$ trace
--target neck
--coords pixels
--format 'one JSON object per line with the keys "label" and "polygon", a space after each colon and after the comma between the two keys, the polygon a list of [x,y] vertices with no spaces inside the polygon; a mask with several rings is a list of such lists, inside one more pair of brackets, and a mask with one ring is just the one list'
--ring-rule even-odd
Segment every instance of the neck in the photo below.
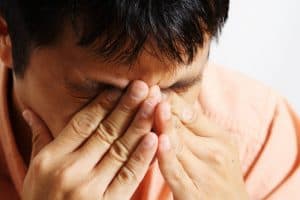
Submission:
{"label": "neck", "polygon": [[12,102],[9,106],[10,114],[10,118],[13,126],[12,127],[18,149],[26,165],[28,166],[30,161],[31,150],[32,144],[31,137],[32,135],[30,129],[25,121],[22,116],[23,107],[21,102],[18,97],[17,90],[15,86],[15,84],[14,83],[11,91],[10,89],[9,98],[10,98],[8,102]]}

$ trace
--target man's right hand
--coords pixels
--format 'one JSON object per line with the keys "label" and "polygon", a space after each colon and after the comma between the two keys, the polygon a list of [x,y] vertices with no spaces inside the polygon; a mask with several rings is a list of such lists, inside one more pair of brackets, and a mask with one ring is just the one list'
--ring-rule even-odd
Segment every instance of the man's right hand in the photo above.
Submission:
{"label": "man's right hand", "polygon": [[93,200],[106,199],[130,199],[146,173],[157,149],[157,136],[151,132],[153,120],[153,113],[160,100],[160,92],[159,87],[155,86],[149,89],[147,85],[141,81],[134,81],[123,96],[119,90],[102,92],[95,100],[79,112],[73,118],[57,137],[52,141],[49,131],[43,122],[32,112],[28,110],[23,113],[24,117],[31,128],[33,135],[33,144],[32,159],[26,176],[24,182],[22,194],[22,200],[28,200],[53,199],[57,200],[70,199],[74,199],[78,200],[85,199]]}

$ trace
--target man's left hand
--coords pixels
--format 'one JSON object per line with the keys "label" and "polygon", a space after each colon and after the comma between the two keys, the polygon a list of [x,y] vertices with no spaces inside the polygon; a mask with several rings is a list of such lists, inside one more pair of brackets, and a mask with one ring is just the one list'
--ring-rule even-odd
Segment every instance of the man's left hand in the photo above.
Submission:
{"label": "man's left hand", "polygon": [[173,194],[174,198],[179,200],[194,199],[220,199],[239,200],[248,199],[238,154],[237,146],[230,135],[209,120],[202,114],[200,109],[197,110],[187,103],[175,93],[171,93],[168,98],[159,104],[156,111],[156,129],[159,135],[159,146],[157,156],[160,169]]}

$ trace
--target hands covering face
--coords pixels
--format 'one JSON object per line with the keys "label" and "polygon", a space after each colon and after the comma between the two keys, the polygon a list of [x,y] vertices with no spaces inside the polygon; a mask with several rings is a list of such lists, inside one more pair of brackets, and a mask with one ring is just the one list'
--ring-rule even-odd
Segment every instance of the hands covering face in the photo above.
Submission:
{"label": "hands covering face", "polygon": [[[158,86],[148,87],[143,81],[134,81],[123,95],[119,90],[104,91],[88,105],[79,112],[73,118],[62,131],[57,138],[53,139],[47,127],[39,117],[31,111],[27,110],[23,114],[33,133],[33,144],[32,159],[24,182],[22,199],[27,200],[48,198],[49,199],[130,199],[145,175],[152,160],[157,157],[162,174],[172,190],[175,199],[246,199],[246,193],[242,177],[238,155],[235,145],[228,140],[226,133],[218,128],[203,116],[199,110],[194,110],[182,99],[174,93],[170,92],[167,99],[161,101],[161,93]],[[156,133],[150,132],[155,125]]]}
{"label": "hands covering face", "polygon": [[238,199],[236,200],[248,199],[244,183],[238,155],[237,147],[226,132],[222,130],[215,124],[210,121],[202,114],[200,109],[187,103],[175,93],[170,93],[167,99],[158,105],[155,117],[156,128],[159,135],[158,155],[159,167],[172,192],[175,199]]}

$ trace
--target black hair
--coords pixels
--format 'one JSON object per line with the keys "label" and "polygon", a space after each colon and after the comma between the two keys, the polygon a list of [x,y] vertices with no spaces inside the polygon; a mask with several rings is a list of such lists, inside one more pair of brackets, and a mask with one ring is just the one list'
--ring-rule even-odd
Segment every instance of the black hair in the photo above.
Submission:
{"label": "black hair", "polygon": [[32,49],[39,46],[45,46],[53,44],[58,40],[64,30],[65,22],[69,22],[78,37],[78,45],[85,47],[91,47],[102,57],[108,60],[113,60],[123,62],[133,62],[139,54],[147,41],[151,41],[157,47],[161,55],[165,56],[172,60],[179,62],[191,62],[196,54],[198,48],[203,46],[206,35],[212,38],[218,35],[228,16],[229,0],[0,0],[0,13],[7,23],[12,43],[13,55],[14,69],[17,74],[23,74],[27,64]]}

